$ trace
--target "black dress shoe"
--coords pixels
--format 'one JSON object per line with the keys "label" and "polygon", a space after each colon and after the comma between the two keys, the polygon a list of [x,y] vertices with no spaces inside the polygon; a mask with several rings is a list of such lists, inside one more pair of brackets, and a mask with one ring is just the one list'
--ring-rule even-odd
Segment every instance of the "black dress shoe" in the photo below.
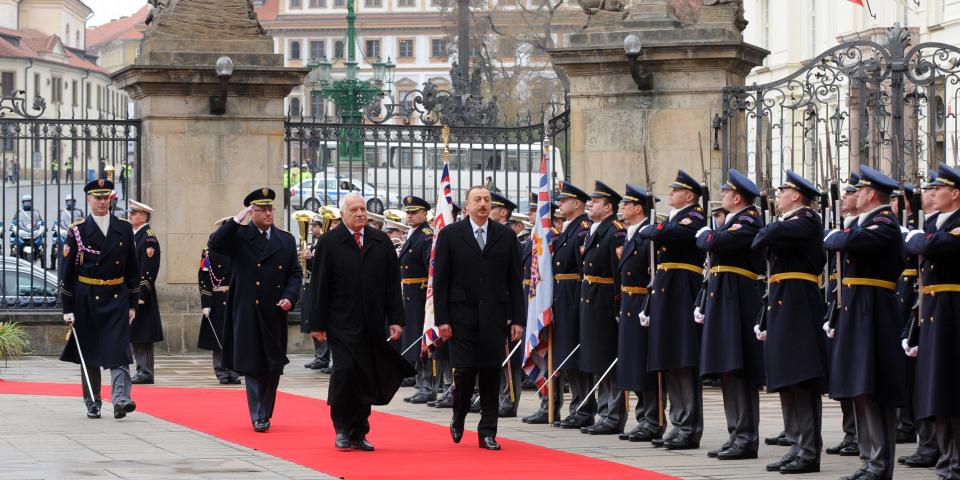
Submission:
{"label": "black dress shoe", "polygon": [[651,440],[651,444],[655,447],[663,447],[666,442],[671,440],[676,439],[676,436],[671,436],[669,435],[665,437],[656,438]]}
{"label": "black dress shoe", "polygon": [[528,416],[521,419],[523,423],[532,424],[546,424],[548,420],[548,416],[546,412],[540,411],[539,410],[533,414]]}
{"label": "black dress shoe", "polygon": [[219,384],[223,385],[232,384],[231,379],[227,378],[222,378],[224,379],[219,379]]}
{"label": "black dress shoe", "polygon": [[907,444],[916,442],[917,436],[916,432],[910,432],[898,431],[896,435],[896,444]]}
{"label": "black dress shoe", "polygon": [[820,472],[820,464],[818,461],[802,459],[803,458],[796,458],[792,461],[780,467],[780,474],[799,474]]}
{"label": "black dress shoe", "polygon": [[852,442],[851,443],[839,451],[838,454],[840,456],[860,456],[860,450],[857,442]]}
{"label": "black dress shoe", "polygon": [[933,456],[923,455],[918,453],[905,458],[903,464],[909,467],[916,468],[930,468],[935,466],[939,458]]}
{"label": "black dress shoe", "polygon": [[661,431],[650,431],[649,429],[645,429],[635,434],[631,434],[628,440],[631,442],[648,442],[662,438],[663,432]]}
{"label": "black dress shoe", "polygon": [[232,378],[231,378],[229,383],[232,384],[241,384],[241,381],[239,377],[234,377]]}
{"label": "black dress shoe", "polygon": [[707,451],[707,456],[710,458],[717,458],[719,453],[732,447],[733,443],[729,440],[722,444],[719,448]]}
{"label": "black dress shoe", "polygon": [[429,407],[435,407],[437,402],[436,400],[432,400],[434,401],[430,401],[426,402],[426,405]]}
{"label": "black dress shoe", "polygon": [[400,386],[403,387],[411,387],[415,386],[416,382],[416,381],[415,377],[408,377],[403,379]]}
{"label": "black dress shoe", "polygon": [[581,433],[585,433],[591,435],[612,435],[620,433],[619,429],[614,426],[602,423],[600,423],[592,426],[588,427],[581,428]]}
{"label": "black dress shoe", "polygon": [[455,443],[460,443],[464,432],[462,427],[459,428],[452,424],[451,424],[449,428],[451,437]]}
{"label": "black dress shoe", "polygon": [[699,443],[687,440],[683,440],[675,438],[664,442],[663,445],[667,450],[691,450],[699,448]]}
{"label": "black dress shoe", "polygon": [[732,460],[755,459],[758,457],[757,451],[748,449],[742,446],[734,445],[729,448],[718,453],[716,458],[719,460]]}
{"label": "black dress shoe", "polygon": [[851,475],[840,477],[840,480],[857,480],[861,479],[864,475],[868,473],[866,468],[862,467]]}
{"label": "black dress shoe", "polygon": [[319,359],[315,359],[304,366],[304,367],[310,369],[318,370],[329,366],[328,362],[324,362]]}
{"label": "black dress shoe", "polygon": [[501,446],[497,443],[494,437],[481,437],[479,443],[479,447],[483,449],[492,450],[500,450]]}
{"label": "black dress shoe", "polygon": [[517,416],[517,414],[516,410],[508,409],[499,409],[498,412],[498,417],[501,418],[513,418]]}
{"label": "black dress shoe", "polygon": [[132,384],[154,384],[154,379],[141,376],[140,377],[139,375],[132,378],[131,381]]}
{"label": "black dress shoe", "polygon": [[436,408],[453,408],[453,400],[452,396],[447,396],[437,400],[434,406]]}
{"label": "black dress shoe", "polygon": [[405,399],[408,403],[415,404],[425,404],[433,399],[430,395],[422,393],[417,393],[417,394],[409,398],[409,400]]}
{"label": "black dress shoe", "polygon": [[270,421],[261,419],[255,422],[254,427],[254,432],[262,433],[268,431],[270,427]]}
{"label": "black dress shoe", "polygon": [[114,404],[114,418],[119,419],[124,418],[127,414],[132,412],[136,410],[136,406],[135,401],[131,400],[126,402],[119,402]]}
{"label": "black dress shoe", "polygon": [[781,431],[777,436],[773,437],[768,437],[764,438],[764,441],[765,445],[769,445],[774,446],[779,445],[779,441],[781,438],[785,438],[785,432]]}
{"label": "black dress shoe", "polygon": [[788,447],[792,446],[791,442],[785,437],[781,438],[779,438],[778,441],[777,445],[780,446]]}
{"label": "black dress shoe", "polygon": [[347,436],[344,434],[337,433],[335,440],[335,448],[342,450],[347,450],[351,448],[351,443]]}
{"label": "black dress shoe", "polygon": [[365,436],[362,436],[358,439],[350,442],[350,448],[361,451],[374,451],[374,446],[366,440]]}
{"label": "black dress shoe", "polygon": [[87,418],[94,419],[101,418],[101,410],[100,406],[94,405],[88,407],[87,414]]}
{"label": "black dress shoe", "polygon": [[593,417],[588,417],[583,420],[578,420],[574,417],[568,417],[561,421],[559,427],[565,429],[580,429],[584,427],[589,427],[594,425],[595,421]]}
{"label": "black dress shoe", "polygon": [[328,367],[324,368],[319,369],[320,373],[329,375],[332,374],[332,368]]}
{"label": "black dress shoe", "polygon": [[856,444],[852,441],[842,441],[841,443],[833,447],[829,447],[825,449],[825,453],[832,455],[838,455],[840,451],[852,444]]}
{"label": "black dress shoe", "polygon": [[792,462],[797,458],[793,456],[788,454],[782,457],[781,459],[776,462],[768,464],[765,467],[768,472],[780,471],[782,467]]}

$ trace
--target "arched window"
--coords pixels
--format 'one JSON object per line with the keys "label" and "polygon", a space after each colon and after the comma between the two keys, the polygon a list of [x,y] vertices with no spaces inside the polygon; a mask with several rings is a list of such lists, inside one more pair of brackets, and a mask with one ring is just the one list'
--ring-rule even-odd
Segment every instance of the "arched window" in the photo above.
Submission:
{"label": "arched window", "polygon": [[289,116],[299,116],[301,113],[301,106],[299,98],[294,97],[290,99],[290,103]]}
{"label": "arched window", "polygon": [[290,45],[290,59],[299,60],[301,57],[301,47],[299,41],[293,41]]}

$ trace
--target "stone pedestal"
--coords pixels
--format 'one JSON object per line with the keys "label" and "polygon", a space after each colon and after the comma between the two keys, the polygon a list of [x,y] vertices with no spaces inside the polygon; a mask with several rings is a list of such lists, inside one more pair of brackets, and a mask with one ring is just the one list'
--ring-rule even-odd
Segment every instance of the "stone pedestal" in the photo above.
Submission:
{"label": "stone pedestal", "polygon": [[[181,0],[159,13],[145,34],[144,46],[138,63],[114,74],[112,79],[134,99],[137,117],[142,120],[142,200],[157,210],[150,222],[161,243],[163,257],[157,284],[166,341],[157,346],[160,353],[179,353],[195,349],[200,317],[197,275],[201,252],[216,220],[241,210],[243,197],[256,187],[271,187],[282,199],[282,178],[285,148],[283,100],[295,86],[300,85],[307,69],[282,68],[282,57],[272,52],[272,40],[261,32],[255,18],[250,19],[246,0]],[[220,94],[220,81],[214,69],[219,56],[230,56],[236,65],[228,84],[228,96],[225,115],[211,115],[209,97]],[[206,19],[189,13],[202,4]],[[284,228],[282,215],[277,215],[278,226]],[[212,9],[210,3],[223,4]]]}
{"label": "stone pedestal", "polygon": [[[586,29],[566,36],[565,47],[550,51],[553,63],[562,68],[570,80],[571,142],[571,182],[590,189],[594,179],[606,181],[620,190],[625,182],[645,185],[644,154],[650,159],[649,168],[656,194],[665,194],[679,167],[700,178],[705,167],[711,173],[711,187],[715,192],[727,175],[722,170],[720,150],[713,150],[712,116],[721,111],[722,89],[727,86],[743,85],[745,77],[754,66],[760,65],[768,52],[744,42],[730,15],[721,15],[719,8],[728,10],[738,5],[704,6],[699,11],[701,23],[681,26],[669,2],[650,0],[634,5],[622,25]],[[638,59],[641,74],[652,74],[652,90],[640,91],[630,74],[630,65],[624,50],[624,38],[632,32],[641,38],[642,49]],[[698,141],[698,132],[702,138],[702,150]]]}

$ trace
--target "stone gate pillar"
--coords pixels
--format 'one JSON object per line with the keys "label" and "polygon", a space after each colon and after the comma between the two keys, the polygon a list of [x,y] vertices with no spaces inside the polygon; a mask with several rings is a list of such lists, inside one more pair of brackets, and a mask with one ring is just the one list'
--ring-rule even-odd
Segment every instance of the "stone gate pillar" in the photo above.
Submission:
{"label": "stone gate pillar", "polygon": [[[137,63],[113,74],[114,81],[126,90],[135,103],[136,116],[142,120],[142,200],[157,210],[150,222],[162,245],[162,262],[157,286],[163,320],[165,341],[157,346],[162,353],[181,353],[195,348],[200,316],[197,276],[200,254],[217,219],[234,214],[242,207],[242,198],[255,187],[271,186],[282,200],[281,181],[284,158],[284,97],[301,82],[308,69],[283,67],[282,55],[273,53],[273,38],[265,35],[248,0],[181,0],[173,2],[159,1],[146,31]],[[225,115],[211,114],[210,97],[218,95],[222,86],[214,67],[219,56],[231,57],[235,67],[229,81]]]}
{"label": "stone gate pillar", "polygon": [[[698,133],[702,136],[704,164],[711,173],[711,190],[716,191],[726,174],[722,170],[720,150],[713,150],[712,116],[721,111],[722,89],[727,86],[743,85],[745,77],[754,66],[760,65],[768,52],[744,42],[741,32],[745,26],[741,0],[635,0],[619,12],[597,10],[584,30],[566,35],[562,47],[550,51],[551,60],[570,78],[571,142],[571,182],[590,189],[594,179],[603,180],[622,190],[624,181],[645,184],[644,151],[650,159],[650,174],[654,181],[657,194],[665,193],[679,167],[698,177],[702,176]],[[638,58],[639,74],[650,75],[649,90],[639,90],[631,74],[630,65],[624,49],[624,38],[632,33],[640,37],[642,47]],[[675,3],[683,6],[683,15],[678,18]]]}

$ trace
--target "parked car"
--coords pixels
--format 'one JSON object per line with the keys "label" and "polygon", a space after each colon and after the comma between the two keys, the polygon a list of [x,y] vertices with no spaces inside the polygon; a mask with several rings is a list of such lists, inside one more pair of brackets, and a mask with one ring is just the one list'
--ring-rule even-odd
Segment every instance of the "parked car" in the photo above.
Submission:
{"label": "parked car", "polygon": [[395,208],[400,206],[402,198],[394,192],[378,189],[369,183],[360,182],[350,178],[331,176],[324,178],[323,172],[319,172],[314,178],[302,181],[299,185],[290,188],[290,203],[293,207],[316,211],[323,205],[337,205],[341,196],[350,193],[361,193],[366,200],[368,211],[380,214],[387,208]]}
{"label": "parked car", "polygon": [[45,269],[31,262],[16,257],[4,256],[0,258],[0,291],[2,291],[2,302],[0,308],[56,308],[58,297],[58,282],[56,274]]}

